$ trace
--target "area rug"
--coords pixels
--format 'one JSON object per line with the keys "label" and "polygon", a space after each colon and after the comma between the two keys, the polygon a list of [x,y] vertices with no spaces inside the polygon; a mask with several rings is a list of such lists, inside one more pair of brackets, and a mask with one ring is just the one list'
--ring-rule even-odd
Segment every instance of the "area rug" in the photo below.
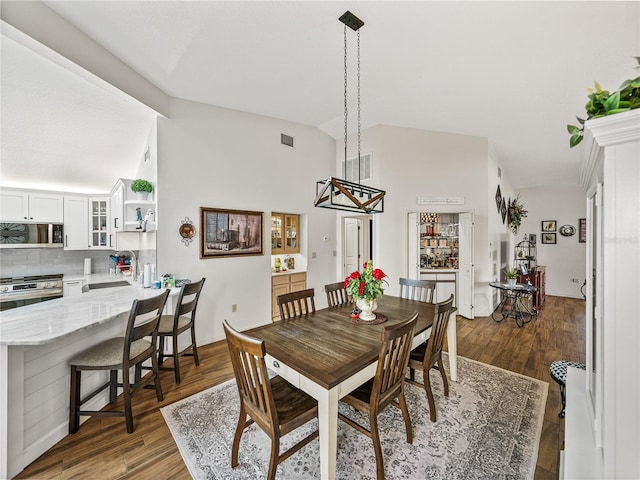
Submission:
{"label": "area rug", "polygon": [[[445,398],[440,375],[436,370],[431,373],[437,414],[437,422],[430,422],[425,390],[407,383],[405,393],[413,429],[413,444],[407,444],[404,424],[400,411],[389,406],[379,415],[379,423],[386,479],[530,479],[534,476],[548,387],[547,383],[468,359],[458,357],[458,382],[450,381],[450,396]],[[252,480],[266,477],[269,462],[270,440],[255,423],[245,430],[240,444],[238,468],[232,469],[230,463],[231,447],[239,412],[239,399],[235,381],[231,380],[160,409],[192,477],[196,479],[243,479]],[[371,440],[339,420],[336,479],[376,479],[376,462]],[[278,466],[276,479],[320,479],[319,442],[315,440]],[[318,426],[315,420],[281,439],[281,453]],[[367,427],[368,419],[348,406],[340,404],[340,411]],[[420,372],[416,372],[416,380],[422,381]]]}

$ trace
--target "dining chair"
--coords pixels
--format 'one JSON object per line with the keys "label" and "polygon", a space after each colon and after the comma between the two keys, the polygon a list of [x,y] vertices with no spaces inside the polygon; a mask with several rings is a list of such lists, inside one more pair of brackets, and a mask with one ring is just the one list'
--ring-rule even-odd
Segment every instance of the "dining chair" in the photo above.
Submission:
{"label": "dining chair", "polygon": [[277,297],[277,303],[279,308],[281,320],[297,317],[311,312],[315,312],[314,289],[312,288],[281,295]]}
{"label": "dining chair", "polygon": [[265,360],[265,346],[263,341],[236,331],[224,320],[223,324],[240,399],[240,414],[232,445],[231,464],[234,469],[238,464],[238,451],[242,435],[245,429],[255,422],[271,439],[271,452],[267,480],[275,479],[277,465],[288,458],[317,437],[319,433],[317,429],[280,455],[280,438],[318,416],[317,401],[279,376],[269,378]]}
{"label": "dining chair", "polygon": [[[181,286],[174,315],[162,315],[160,321],[158,329],[159,341],[158,362],[160,370],[173,370],[176,384],[181,382],[179,359],[182,356],[193,356],[196,367],[200,365],[195,334],[195,327],[196,309],[203,286],[205,282],[206,278],[202,278],[200,281],[188,283]],[[178,344],[178,339],[179,335],[189,330],[190,332],[190,345],[179,351]],[[172,337],[172,353],[169,354],[165,353],[165,337]],[[162,367],[164,359],[169,357],[173,358],[173,367]]]}
{"label": "dining chair", "polygon": [[342,414],[338,414],[340,419],[368,437],[372,439],[376,460],[377,480],[384,480],[384,466],[378,428],[378,414],[389,405],[399,408],[402,413],[405,422],[407,443],[411,444],[413,439],[411,423],[404,395],[404,381],[415,328],[417,322],[418,312],[414,312],[408,319],[400,323],[384,327],[381,333],[382,343],[379,355],[376,373],[374,377],[341,399],[341,401],[368,415],[370,426],[369,430]]}
{"label": "dining chair", "polygon": [[[163,397],[158,370],[157,355],[157,331],[161,315],[170,291],[166,290],[163,294],[151,298],[134,301],[128,317],[125,336],[108,339],[75,355],[69,362],[71,369],[70,394],[69,434],[77,433],[80,423],[80,416],[125,416],[127,433],[132,433],[134,429],[131,401],[133,393],[141,388],[155,388],[157,401],[162,401]],[[110,390],[110,402],[116,401],[118,387],[123,387],[124,411],[102,411],[80,410],[82,405],[107,388]],[[81,373],[88,370],[110,370],[109,380],[81,399]],[[152,371],[151,375],[141,377],[139,372],[144,369]],[[133,383],[130,382],[130,370],[135,367],[135,378]],[[151,359],[151,367],[142,366],[142,362]],[[122,383],[118,383],[118,371],[122,371]]]}
{"label": "dining chair", "polygon": [[403,278],[399,278],[400,290],[400,297],[403,298],[431,303],[433,303],[436,287],[436,282],[429,280],[420,280]]}
{"label": "dining chair", "polygon": [[[442,355],[444,340],[446,334],[449,317],[456,309],[453,307],[454,297],[453,293],[448,300],[435,304],[435,313],[430,335],[426,343],[423,343],[411,351],[409,359],[409,377],[407,381],[412,384],[424,387],[428,399],[430,414],[430,418],[432,422],[436,422],[436,412],[434,399],[431,387],[429,372],[433,368],[438,369],[443,379],[444,391],[445,396],[449,396],[449,389],[447,376],[442,364]],[[422,369],[424,383],[421,384],[415,381],[415,369]]]}
{"label": "dining chair", "polygon": [[328,306],[332,307],[349,303],[349,298],[344,282],[337,282],[335,283],[328,284],[324,286],[324,287],[327,298]]}

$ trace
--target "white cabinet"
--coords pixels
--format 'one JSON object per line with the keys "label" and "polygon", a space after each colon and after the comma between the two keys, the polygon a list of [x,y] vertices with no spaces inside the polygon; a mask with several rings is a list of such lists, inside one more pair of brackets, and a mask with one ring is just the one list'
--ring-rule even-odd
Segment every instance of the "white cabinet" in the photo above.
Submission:
{"label": "white cabinet", "polygon": [[64,246],[65,250],[84,250],[88,249],[88,201],[87,197],[80,197],[64,196]]}
{"label": "white cabinet", "polygon": [[105,249],[110,248],[109,240],[110,228],[110,218],[109,213],[110,197],[89,197],[88,214],[89,236],[88,243],[91,248],[100,249]]}
{"label": "white cabinet", "polygon": [[[110,242],[110,247],[116,247],[116,241],[115,234],[122,232],[135,232],[140,233],[144,231],[153,231],[156,229],[155,216],[155,202],[152,198],[152,193],[147,200],[138,199],[137,195],[130,188],[132,180],[128,179],[119,179],[116,183],[112,190],[110,204],[111,232],[112,236]],[[149,211],[152,213],[153,220],[144,221]]]}
{"label": "white cabinet", "polygon": [[77,280],[73,280],[63,281],[63,297],[71,297],[78,296],[82,295],[82,289],[84,281],[79,279]]}
{"label": "white cabinet", "polygon": [[0,220],[5,221],[24,222],[59,223],[63,223],[63,196],[58,194],[22,191],[18,190],[3,190],[0,194]]}
{"label": "white cabinet", "polygon": [[[120,179],[113,188],[111,193],[110,204],[110,228],[112,236],[124,230],[124,223],[123,219],[124,215],[124,193],[125,185]],[[115,239],[111,237],[110,246],[115,246]]]}
{"label": "white cabinet", "polygon": [[457,278],[457,271],[453,270],[443,270],[439,271],[429,270],[422,270],[420,276],[420,280],[430,280],[436,282],[436,292],[434,300],[436,302],[442,302],[448,299],[453,293],[454,297],[454,306],[457,298],[456,292]]}

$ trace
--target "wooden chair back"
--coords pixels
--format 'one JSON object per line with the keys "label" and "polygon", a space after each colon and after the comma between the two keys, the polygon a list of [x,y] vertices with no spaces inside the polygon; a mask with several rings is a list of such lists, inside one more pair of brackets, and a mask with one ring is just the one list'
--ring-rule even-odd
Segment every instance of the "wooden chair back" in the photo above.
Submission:
{"label": "wooden chair back", "polygon": [[304,315],[311,312],[315,312],[314,289],[312,288],[281,295],[277,297],[277,303],[279,307],[281,321],[284,320]]}
{"label": "wooden chair back", "polygon": [[179,317],[189,316],[192,324],[195,320],[196,310],[199,298],[205,282],[206,278],[203,277],[200,281],[184,284],[181,288],[177,302],[178,306],[175,311],[174,316],[174,331],[178,328]]}
{"label": "wooden chair back", "polygon": [[[158,327],[162,313],[169,295],[168,288],[164,293],[148,299],[135,299],[129,314],[126,329],[123,356],[123,376],[127,372],[130,367],[139,363],[146,358],[153,357],[155,361],[155,356],[157,345]],[[137,352],[135,346],[133,350],[137,354],[131,358],[132,346],[139,340],[145,337],[151,337],[150,346],[141,352]]]}
{"label": "wooden chair back", "polygon": [[400,297],[403,298],[425,302],[433,303],[436,289],[436,282],[428,280],[419,280],[403,278],[399,278],[400,290]]}
{"label": "wooden chair back", "polygon": [[324,287],[327,298],[328,306],[332,307],[349,303],[349,298],[344,282],[337,282],[335,283],[328,284],[324,286]]}
{"label": "wooden chair back", "polygon": [[444,339],[446,334],[449,317],[453,308],[454,296],[453,294],[445,301],[435,304],[435,309],[434,320],[431,329],[431,333],[427,342],[427,346],[423,363],[430,368],[434,366],[437,361],[441,359],[443,349]]}

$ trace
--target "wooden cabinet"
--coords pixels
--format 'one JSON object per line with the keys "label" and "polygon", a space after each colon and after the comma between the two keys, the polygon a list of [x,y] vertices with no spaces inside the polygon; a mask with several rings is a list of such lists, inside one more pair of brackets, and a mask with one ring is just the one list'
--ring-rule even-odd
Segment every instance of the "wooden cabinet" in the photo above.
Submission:
{"label": "wooden cabinet", "polygon": [[89,246],[88,243],[88,201],[87,197],[78,197],[64,196],[64,250],[87,250]]}
{"label": "wooden cabinet", "polygon": [[279,320],[280,316],[277,301],[277,297],[283,294],[289,293],[306,289],[306,272],[301,272],[299,273],[285,273],[272,276],[272,320]]}
{"label": "wooden cabinet", "polygon": [[537,310],[541,309],[544,303],[546,295],[545,289],[546,287],[546,266],[537,266],[535,270],[526,275],[519,275],[517,281],[517,282],[526,284],[527,280],[538,290],[532,295],[533,304],[533,308]]}
{"label": "wooden cabinet", "polygon": [[300,236],[299,231],[300,219],[299,215],[295,214],[275,213],[271,214],[271,252],[273,255],[280,254],[300,253]]}
{"label": "wooden cabinet", "polygon": [[64,219],[63,204],[63,195],[39,192],[33,192],[14,190],[3,190],[0,194],[0,220],[7,222],[29,222],[52,223],[62,223]]}

